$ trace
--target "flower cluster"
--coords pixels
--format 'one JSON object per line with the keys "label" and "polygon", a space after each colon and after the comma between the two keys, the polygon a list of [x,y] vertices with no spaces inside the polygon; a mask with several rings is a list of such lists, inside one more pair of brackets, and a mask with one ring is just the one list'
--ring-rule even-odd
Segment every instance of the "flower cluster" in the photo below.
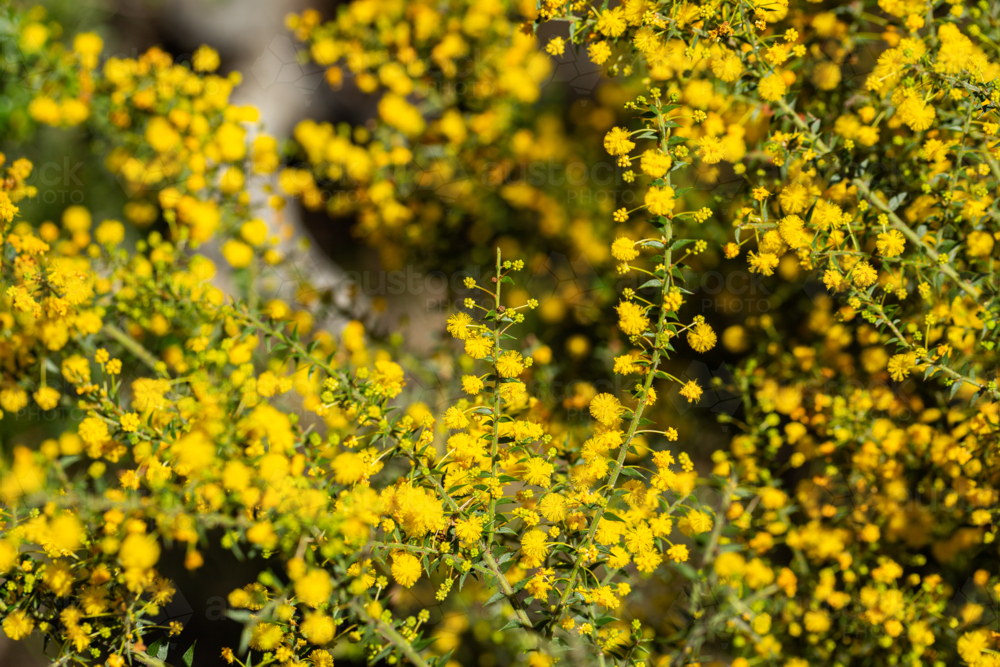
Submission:
{"label": "flower cluster", "polygon": [[[131,57],[107,57],[97,32],[65,36],[43,9],[5,10],[0,35],[17,45],[0,88],[13,111],[0,110],[0,132],[20,153],[0,157],[0,401],[4,448],[0,462],[0,627],[13,641],[39,634],[55,664],[227,664],[331,667],[336,660],[443,667],[453,663],[647,665],[1000,665],[994,613],[1000,593],[996,535],[1000,496],[997,243],[1000,217],[1000,11],[995,4],[882,0],[829,5],[809,2],[513,2],[352,0],[326,22],[315,10],[287,17],[287,25],[332,88],[373,95],[377,117],[355,127],[307,118],[284,144],[263,132],[256,109],[229,102],[240,74],[219,75],[220,54],[203,45],[184,63],[159,48]],[[419,261],[449,269],[474,267],[447,319],[428,317],[432,354],[420,354],[345,313],[295,269],[300,253],[284,210],[296,204],[352,221],[354,235],[377,248],[385,269]],[[211,656],[169,649],[184,624],[158,621],[162,610],[221,551],[258,565],[227,594],[228,618],[244,627],[242,642]],[[44,132],[84,143],[128,195],[118,212],[105,203],[65,206],[49,221],[32,207],[40,191],[28,143]],[[573,54],[599,68],[591,99],[570,103],[548,80]],[[549,269],[556,252],[580,258],[569,281]]]}

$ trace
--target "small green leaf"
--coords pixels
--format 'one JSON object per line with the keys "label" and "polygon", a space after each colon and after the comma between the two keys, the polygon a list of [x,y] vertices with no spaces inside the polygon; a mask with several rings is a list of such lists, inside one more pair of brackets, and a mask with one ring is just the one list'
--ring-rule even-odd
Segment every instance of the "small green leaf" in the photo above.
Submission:
{"label": "small green leaf", "polygon": [[963,383],[962,381],[956,381],[952,386],[949,397],[949,399],[953,399],[961,387]]}
{"label": "small green leaf", "polygon": [[193,663],[194,651],[197,639],[182,656],[182,660],[186,667],[192,667]]}
{"label": "small green leaf", "polygon": [[501,591],[497,591],[484,603],[484,607],[487,607],[491,605],[496,603],[505,598],[505,594]]}
{"label": "small green leaf", "polygon": [[695,581],[700,577],[695,569],[688,565],[683,563],[675,563],[674,566],[684,577],[692,581]]}

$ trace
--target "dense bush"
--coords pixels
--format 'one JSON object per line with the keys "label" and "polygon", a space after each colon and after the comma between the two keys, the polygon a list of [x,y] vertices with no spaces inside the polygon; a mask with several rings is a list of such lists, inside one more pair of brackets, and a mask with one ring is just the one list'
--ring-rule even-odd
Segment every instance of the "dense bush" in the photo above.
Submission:
{"label": "dense bush", "polygon": [[[355,125],[305,119],[286,140],[264,134],[256,109],[229,103],[239,74],[217,75],[221,58],[206,45],[182,63],[158,48],[134,58],[106,57],[98,33],[67,34],[39,8],[5,13],[4,140],[20,151],[3,159],[0,337],[3,425],[0,619],[14,641],[40,633],[53,664],[313,664],[332,663],[689,665],[999,665],[996,514],[1000,500],[1000,404],[997,339],[1000,152],[1000,4],[885,0],[841,4],[776,1],[569,3],[353,0],[326,23],[316,11],[288,17],[287,26],[333,89],[373,96],[378,116]],[[377,250],[382,267],[447,271],[456,309],[418,322],[436,343],[430,357],[406,347],[413,327],[376,335],[366,318],[345,319],[334,295],[297,270],[303,247],[285,237],[287,207],[323,212]],[[166,553],[179,553],[192,574],[219,548],[256,564],[258,575],[228,595],[229,616],[245,633],[221,655],[168,650],[182,624],[159,622],[161,609],[191,582],[161,572]],[[52,132],[84,142],[128,196],[121,207],[61,206],[57,223],[26,215],[40,195],[27,158]],[[577,72],[575,93],[549,81],[568,62]],[[580,259],[568,281],[549,269],[556,255]]]}

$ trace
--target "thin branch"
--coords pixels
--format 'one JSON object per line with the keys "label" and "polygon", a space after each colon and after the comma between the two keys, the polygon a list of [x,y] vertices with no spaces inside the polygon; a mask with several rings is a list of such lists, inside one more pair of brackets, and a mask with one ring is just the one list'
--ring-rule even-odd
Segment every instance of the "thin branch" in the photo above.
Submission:
{"label": "thin branch", "polygon": [[429,667],[428,663],[424,660],[408,640],[401,635],[394,627],[382,620],[372,617],[362,605],[356,601],[351,603],[352,609],[369,624],[373,626],[383,637],[398,648],[402,654],[418,667]]}
{"label": "thin branch", "polygon": [[156,371],[160,360],[156,358],[153,354],[134,339],[116,326],[110,323],[104,323],[102,330],[152,370]]}

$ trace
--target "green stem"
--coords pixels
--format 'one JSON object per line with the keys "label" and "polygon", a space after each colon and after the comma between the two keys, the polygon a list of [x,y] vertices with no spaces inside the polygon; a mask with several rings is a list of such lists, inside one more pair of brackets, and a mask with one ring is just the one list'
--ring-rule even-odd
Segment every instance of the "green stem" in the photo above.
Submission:
{"label": "green stem", "polygon": [[402,654],[418,667],[429,667],[428,663],[424,660],[408,641],[394,628],[389,624],[380,619],[373,618],[362,605],[356,601],[351,603],[351,608],[371,625],[375,627],[382,636],[399,649]]}
{"label": "green stem", "polygon": [[[913,243],[924,250],[933,261],[937,262],[940,254],[921,239],[911,227],[907,224],[876,195],[870,190],[869,186],[858,178],[852,180],[859,192],[872,202],[874,206],[885,213],[894,228],[898,230]],[[962,279],[954,268],[946,263],[938,266],[947,275],[954,280],[959,287],[974,299],[979,300],[979,292],[969,283]]]}
{"label": "green stem", "polygon": [[[651,359],[639,401],[635,409],[626,435],[607,486],[613,499],[614,489],[625,462],[629,448],[637,430],[643,413],[648,401],[649,394],[661,356],[660,341],[665,328],[667,311],[662,304],[669,292],[672,282],[671,266],[672,260],[671,242],[673,237],[672,220],[666,219],[664,226],[662,240],[664,252],[663,260],[664,274],[661,286],[661,303]],[[578,556],[559,602],[558,609],[564,607],[574,587],[581,567],[582,558]],[[594,537],[604,514],[605,505],[598,509],[584,543],[588,548],[592,546]],[[662,113],[658,113],[658,120],[662,149],[668,151],[669,132],[664,122]],[[666,179],[669,186],[669,172]]]}
{"label": "green stem", "polygon": [[487,548],[483,553],[483,558],[489,568],[496,578],[500,589],[510,602],[514,608],[518,619],[525,628],[532,629],[533,625],[525,610],[524,610],[513,589],[490,551]]}
{"label": "green stem", "polygon": [[156,367],[159,361],[155,356],[130,336],[113,324],[105,323],[102,330],[114,339],[128,351],[152,370],[157,370]]}
{"label": "green stem", "polygon": [[[988,386],[980,383],[952,369],[934,362],[930,357],[917,357],[914,361],[915,365],[927,365],[944,373],[950,376],[958,382],[966,383],[981,391],[989,391]],[[900,343],[905,346],[907,350],[912,351],[918,347],[906,341],[903,335],[880,306],[879,311],[879,315],[896,336]],[[988,392],[995,399],[1000,401],[1000,390]]]}
{"label": "green stem", "polygon": [[[879,198],[872,193],[868,185],[858,178],[851,179],[860,193],[870,200],[875,207],[887,214],[892,226],[903,234],[913,243],[924,250],[934,262],[938,260],[939,253],[922,240],[911,227],[907,224]],[[807,123],[801,119],[792,107],[783,98],[778,101],[778,105],[798,127],[812,137],[814,145],[824,153],[829,152],[829,148],[809,127]],[[962,280],[954,268],[947,264],[939,265],[942,271],[956,282],[960,288],[975,299],[979,299],[979,293],[973,286],[966,281]],[[962,149],[964,152],[964,141]]]}
{"label": "green stem", "polygon": [[[478,544],[484,559],[491,572],[496,577],[498,585],[515,610],[522,625],[527,628],[532,628],[533,624],[517,598],[516,593],[510,585],[488,547],[492,544],[492,540],[488,542],[482,541]],[[432,475],[427,476],[456,513],[459,511],[457,504],[445,491],[442,484]]]}
{"label": "green stem", "polygon": [[171,667],[170,665],[162,660],[150,656],[144,652],[138,652],[131,655],[136,658],[137,661],[149,667]]}
{"label": "green stem", "polygon": [[[660,360],[661,350],[657,344],[663,332],[666,321],[666,309],[661,305],[654,348],[640,400],[636,407],[625,439],[623,443],[607,486],[613,495],[615,486],[624,466],[625,459],[640,422],[643,413],[648,401],[649,392]],[[670,267],[671,259],[670,243],[672,239],[672,223],[668,220],[664,227],[664,277],[661,289],[661,296],[665,298],[668,294],[671,283]],[[559,603],[559,607],[564,606],[576,582],[583,559],[578,557]],[[590,546],[605,512],[602,506],[597,512],[589,530],[584,544]]]}
{"label": "green stem", "polygon": [[[494,343],[493,347],[494,375],[494,386],[491,443],[491,463],[492,477],[491,482],[495,482],[498,476],[497,465],[497,459],[499,451],[499,424],[501,405],[500,389],[501,385],[501,377],[498,367],[500,352],[500,321],[502,269],[501,260],[501,251],[498,246],[496,254],[496,283],[494,314]],[[486,541],[487,548],[492,545],[495,533],[496,499],[490,487],[490,498],[488,522],[488,537]]]}

